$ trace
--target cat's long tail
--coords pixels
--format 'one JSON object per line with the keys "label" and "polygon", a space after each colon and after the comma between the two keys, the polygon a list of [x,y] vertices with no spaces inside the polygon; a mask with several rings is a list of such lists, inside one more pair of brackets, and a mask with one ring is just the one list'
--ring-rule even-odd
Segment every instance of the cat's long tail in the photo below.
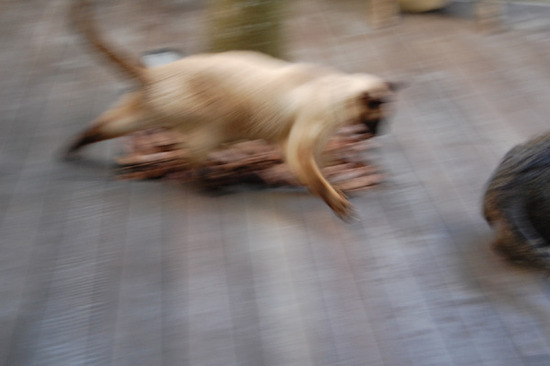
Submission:
{"label": "cat's long tail", "polygon": [[70,20],[73,25],[82,35],[87,42],[97,51],[104,56],[114,65],[117,66],[119,72],[123,75],[143,85],[147,83],[146,69],[136,58],[126,55],[107,43],[100,35],[95,25],[92,13],[92,5],[90,0],[72,0],[69,13]]}

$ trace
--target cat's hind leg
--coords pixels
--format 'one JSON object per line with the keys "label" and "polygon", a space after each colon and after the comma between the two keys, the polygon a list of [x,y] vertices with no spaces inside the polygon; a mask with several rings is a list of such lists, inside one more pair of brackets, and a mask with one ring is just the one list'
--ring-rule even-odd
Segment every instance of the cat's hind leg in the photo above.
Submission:
{"label": "cat's hind leg", "polygon": [[77,136],[69,145],[66,149],[64,156],[67,158],[73,156],[83,147],[90,144],[109,139],[118,137],[146,128],[146,116],[140,94],[134,93],[122,97],[116,105],[102,114],[92,122],[91,126]]}

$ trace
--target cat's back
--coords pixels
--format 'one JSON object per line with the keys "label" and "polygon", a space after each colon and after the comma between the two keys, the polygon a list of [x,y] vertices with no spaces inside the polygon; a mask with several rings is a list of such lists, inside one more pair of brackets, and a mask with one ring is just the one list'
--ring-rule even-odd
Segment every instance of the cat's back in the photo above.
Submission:
{"label": "cat's back", "polygon": [[491,222],[491,217],[503,210],[512,199],[520,196],[525,199],[527,212],[536,227],[540,228],[546,240],[550,239],[550,229],[546,229],[550,214],[550,133],[545,133],[530,140],[525,143],[517,145],[506,154],[489,180],[484,198],[485,217]]}
{"label": "cat's back", "polygon": [[245,90],[259,93],[263,91],[272,93],[279,92],[284,93],[293,88],[328,74],[336,72],[331,69],[317,65],[304,63],[291,63],[259,53],[250,51],[229,51],[229,52],[206,54],[200,54],[189,56],[169,64],[157,67],[149,71],[155,83],[172,83],[181,85],[189,82],[202,85],[206,88],[224,88],[226,92]]}

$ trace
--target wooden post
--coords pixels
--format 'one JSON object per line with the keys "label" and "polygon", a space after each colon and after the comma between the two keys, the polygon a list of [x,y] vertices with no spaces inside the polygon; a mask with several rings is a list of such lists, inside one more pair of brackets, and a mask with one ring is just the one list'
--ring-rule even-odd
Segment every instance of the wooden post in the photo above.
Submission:
{"label": "wooden post", "polygon": [[399,20],[400,15],[398,2],[395,0],[368,0],[368,21],[372,28],[380,28],[397,24]]}
{"label": "wooden post", "polygon": [[478,0],[475,2],[474,17],[478,30],[485,33],[494,33],[503,31],[505,29],[503,21],[504,11],[503,2],[498,0]]}
{"label": "wooden post", "polygon": [[218,52],[232,50],[253,50],[265,53],[275,57],[283,57],[281,23],[286,0],[210,0],[208,11],[208,38],[209,42],[208,51],[213,52]]}

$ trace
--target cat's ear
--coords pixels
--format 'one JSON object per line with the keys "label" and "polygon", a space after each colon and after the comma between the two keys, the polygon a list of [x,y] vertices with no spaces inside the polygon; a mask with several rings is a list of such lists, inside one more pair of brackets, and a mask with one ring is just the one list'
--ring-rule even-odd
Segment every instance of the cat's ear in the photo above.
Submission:
{"label": "cat's ear", "polygon": [[409,86],[410,85],[406,82],[400,81],[388,81],[387,84],[389,89],[393,92],[397,92]]}

